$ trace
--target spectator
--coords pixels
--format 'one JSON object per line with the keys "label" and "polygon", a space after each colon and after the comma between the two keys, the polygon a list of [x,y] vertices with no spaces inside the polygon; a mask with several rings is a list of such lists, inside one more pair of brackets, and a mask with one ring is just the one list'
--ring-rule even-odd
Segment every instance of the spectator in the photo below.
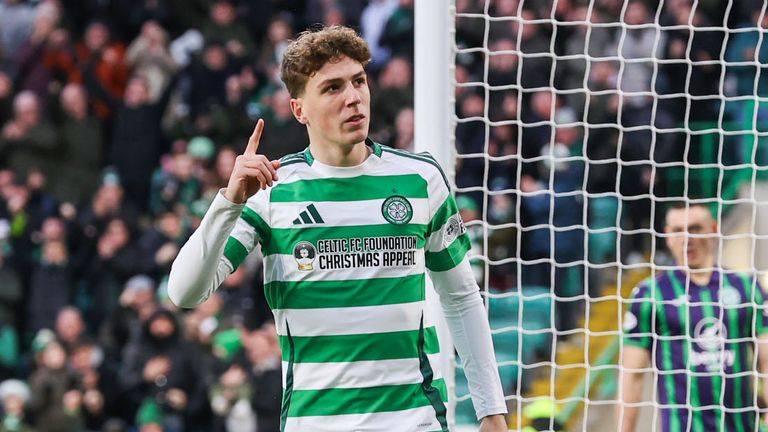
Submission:
{"label": "spectator", "polygon": [[[562,50],[559,55],[576,57],[585,54],[590,58],[558,59],[555,65],[555,84],[558,89],[567,90],[581,89],[587,77],[589,61],[593,63],[606,56],[606,48],[610,45],[612,38],[611,29],[606,27],[592,25],[592,23],[602,23],[603,18],[598,11],[592,11],[592,17],[588,16],[589,9],[585,6],[572,8],[565,18],[569,26],[560,25],[557,29],[558,42],[561,42]],[[564,98],[567,105],[577,109],[577,116],[582,115],[581,111],[585,105],[585,95],[581,92],[573,94],[565,95]]]}
{"label": "spectator", "polygon": [[251,405],[254,389],[252,384],[248,377],[247,370],[237,363],[233,363],[219,378],[217,383],[211,388],[210,397],[212,410],[217,417],[217,430],[224,431],[255,431],[257,426],[255,414]]}
{"label": "spectator", "polygon": [[117,383],[117,376],[109,363],[105,361],[103,349],[91,341],[84,339],[72,347],[70,358],[70,366],[82,378],[82,412],[85,428],[92,431],[101,430],[111,414],[117,411],[116,405],[119,397],[119,389]]}
{"label": "spectator", "polygon": [[132,77],[126,87],[123,101],[114,98],[94,80],[91,71],[85,71],[91,89],[109,104],[114,113],[111,141],[107,153],[107,161],[116,168],[125,191],[127,199],[140,209],[146,209],[148,203],[151,173],[164,149],[160,122],[176,82],[171,82],[164,90],[163,94],[157,102],[150,102],[148,83],[143,77]]}
{"label": "spectator", "polygon": [[22,284],[17,271],[9,264],[2,251],[0,251],[0,293],[0,381],[13,375],[19,359],[19,348],[17,327],[18,323],[17,312],[23,298]]}
{"label": "spectator", "polygon": [[227,183],[235,164],[235,160],[239,153],[233,148],[229,146],[224,146],[218,151],[214,165],[215,175],[218,188],[225,187]]}
{"label": "spectator", "polygon": [[[584,168],[582,161],[569,159],[581,150],[579,131],[573,127],[574,118],[572,113],[562,109],[555,117],[558,125],[553,146],[546,145],[542,149],[540,165],[542,182],[524,175],[521,180],[520,191],[527,193],[521,199],[523,237],[522,258],[528,261],[546,258],[555,262],[553,267],[549,261],[524,266],[522,272],[522,284],[551,287],[556,297],[556,328],[562,331],[571,331],[577,327],[577,315],[580,309],[572,297],[583,294],[583,287],[569,285],[567,281],[581,281],[579,262],[583,253],[583,231],[579,226],[583,218],[583,198],[576,193],[583,183]],[[568,278],[572,268],[577,275]]]}
{"label": "spectator", "polygon": [[393,125],[399,110],[404,107],[412,107],[414,103],[413,92],[412,63],[407,58],[397,57],[390,60],[386,65],[379,78],[379,87],[372,91],[371,116],[376,120],[371,125],[372,134],[383,132],[386,125]]}
{"label": "spectator", "polygon": [[26,405],[29,401],[30,397],[30,388],[22,381],[14,379],[10,379],[0,382],[0,403],[2,407],[0,418],[0,432],[32,432],[33,430],[26,420]]}
{"label": "spectator", "polygon": [[263,154],[267,155],[270,159],[278,159],[286,155],[302,151],[309,145],[309,139],[307,135],[306,128],[296,121],[291,110],[291,98],[287,89],[280,87],[269,98],[269,111],[266,116],[265,123],[269,124],[269,130],[266,129],[262,139],[263,149]]}
{"label": "spectator", "polygon": [[517,162],[516,158],[518,137],[517,128],[509,124],[500,124],[490,129],[490,135],[488,141],[488,154],[495,159],[488,161],[488,178],[487,182],[489,185],[498,182],[502,182],[506,184],[514,184],[517,173]]}
{"label": "spectator", "polygon": [[22,90],[30,90],[42,101],[43,105],[47,102],[51,77],[50,71],[46,64],[46,54],[49,50],[49,45],[55,45],[54,31],[59,19],[59,10],[51,3],[38,7],[35,17],[32,34],[13,54],[16,56],[16,63],[18,67],[16,79],[18,88]]}
{"label": "spectator", "polygon": [[280,85],[279,66],[282,60],[283,53],[289,42],[293,34],[292,21],[288,16],[282,14],[276,16],[269,24],[266,34],[266,38],[260,48],[256,64],[260,66],[269,83],[275,85]]}
{"label": "spectator", "polygon": [[[149,202],[149,208],[150,214],[157,216],[166,212],[175,210],[177,206],[186,210],[199,195],[202,186],[195,170],[195,161],[193,156],[187,152],[172,155],[168,163],[168,171],[158,169],[153,176]],[[194,137],[188,145],[191,149],[193,145],[203,145],[207,146],[206,153],[213,153],[213,143],[205,137]],[[208,141],[204,145],[201,141]]]}
{"label": "spectator", "polygon": [[89,322],[97,329],[106,318],[117,311],[119,304],[118,300],[123,286],[132,276],[142,272],[148,268],[151,258],[143,255],[133,241],[135,235],[124,219],[117,217],[110,220],[107,224],[104,232],[97,240],[93,254],[86,269],[85,279],[87,283],[89,299],[92,305],[88,313]]}
{"label": "spectator", "polygon": [[407,58],[412,59],[414,55],[414,27],[415,23],[414,10],[414,0],[400,0],[398,8],[393,12],[387,21],[384,29],[379,40],[379,45],[390,50],[393,57],[400,56]]}
{"label": "spectator", "polygon": [[[678,122],[699,121],[710,121],[716,119],[719,111],[721,66],[715,62],[711,63],[702,63],[720,58],[724,35],[721,31],[703,30],[699,27],[712,27],[700,9],[694,9],[689,5],[679,2],[671,2],[669,12],[673,24],[688,26],[689,22],[694,26],[690,29],[675,29],[664,32],[667,39],[666,43],[658,45],[667,47],[663,52],[664,58],[671,60],[662,66],[659,71],[666,77],[666,85],[660,93],[677,96],[669,99],[661,106],[671,113]],[[649,83],[652,64],[644,64],[647,75],[644,79]],[[641,2],[632,8],[644,8]],[[654,33],[654,29],[647,29],[646,34]],[[640,77],[628,77],[633,80]],[[646,40],[652,37],[645,35]],[[700,96],[693,99],[689,96]]]}
{"label": "spectator", "polygon": [[82,422],[79,411],[82,401],[82,384],[78,375],[67,368],[67,355],[62,345],[55,341],[47,343],[42,349],[40,356],[40,364],[35,372],[29,378],[31,393],[29,408],[35,420],[34,427],[40,430],[51,431],[76,431],[82,428]]}
{"label": "spectator", "polygon": [[141,338],[125,347],[123,368],[120,374],[120,382],[131,405],[137,409],[145,399],[151,398],[159,402],[163,415],[163,430],[170,432],[193,430],[193,426],[201,427],[205,430],[205,425],[188,423],[185,418],[201,411],[205,398],[200,392],[197,369],[190,356],[189,348],[182,339],[176,319],[172,313],[166,310],[161,309],[153,313],[143,326]]}
{"label": "spectator", "polygon": [[27,174],[25,186],[29,194],[29,202],[26,209],[29,213],[30,222],[29,227],[33,230],[29,232],[34,234],[35,230],[40,229],[45,219],[49,217],[56,217],[58,209],[56,199],[47,192],[48,186],[48,179],[42,170],[32,169]]}
{"label": "spectator", "polygon": [[399,0],[371,0],[365,7],[360,16],[362,35],[368,44],[371,50],[372,59],[369,67],[371,71],[375,73],[385,65],[391,54],[390,50],[381,46],[379,43],[386,24],[391,15],[397,9]]}
{"label": "spectator", "polygon": [[[0,172],[7,181],[0,190],[3,203],[2,211],[5,228],[3,245],[5,254],[12,254],[17,258],[13,261],[15,266],[27,265],[31,258],[32,242],[30,236],[31,229],[30,212],[28,208],[29,200],[29,192],[27,188],[16,183],[15,178],[10,170],[2,170]],[[21,277],[27,280],[24,276],[25,268],[19,267]]]}
{"label": "spectator", "polygon": [[[478,24],[483,20],[479,16],[470,17],[465,15],[471,15],[483,13],[484,7],[473,0],[459,0],[455,2],[456,12],[456,18],[455,22],[456,32],[456,42],[458,47],[462,48],[479,46],[483,44],[483,40],[485,35],[485,29]],[[514,4],[514,13],[507,16],[511,17],[516,15],[518,5]],[[489,38],[496,39],[494,31],[489,31]],[[500,24],[497,20],[490,23],[492,29],[494,25]],[[516,3],[512,0],[505,3]],[[493,8],[493,3],[498,3],[493,1],[490,8]],[[495,16],[492,12],[490,16]]]}
{"label": "spectator", "polygon": [[414,150],[414,110],[410,107],[404,107],[396,114],[394,132],[386,144],[391,147],[413,152]]}
{"label": "spectator", "polygon": [[164,427],[165,423],[165,417],[162,409],[157,402],[147,397],[142,403],[137,413],[135,422],[139,428],[139,432],[162,432],[168,430]]}
{"label": "spectator", "polygon": [[551,28],[534,21],[538,18],[536,13],[529,9],[524,9],[521,13],[521,25],[519,45],[519,50],[524,54],[528,54],[532,56],[524,56],[521,61],[519,82],[522,87],[528,89],[554,86],[552,73],[553,59],[548,55],[540,55],[550,52],[550,38]]}
{"label": "spectator", "polygon": [[[342,10],[338,6],[333,6],[326,9],[321,21],[323,25],[346,25],[346,18]],[[344,4],[352,3],[348,2]]]}
{"label": "spectator", "polygon": [[69,84],[62,90],[60,99],[62,116],[59,128],[59,138],[61,142],[61,150],[57,155],[57,164],[48,171],[51,178],[51,192],[61,201],[80,204],[95,192],[99,183],[101,168],[103,164],[103,151],[104,147],[101,123],[97,116],[88,113],[88,96],[83,86],[76,84]]}
{"label": "spectator", "polygon": [[156,282],[148,276],[140,274],[130,278],[125,284],[119,298],[119,309],[109,316],[99,330],[99,339],[107,357],[112,362],[119,362],[124,347],[130,344],[136,344],[141,338],[141,330],[148,319],[159,307],[156,296]]}
{"label": "spectator", "polygon": [[9,75],[1,70],[0,71],[0,125],[4,125],[13,115],[13,102],[14,90],[12,81]]}
{"label": "spectator", "polygon": [[230,75],[226,80],[226,99],[224,105],[215,105],[205,108],[197,118],[194,127],[195,134],[202,135],[209,137],[216,143],[240,143],[246,141],[252,130],[253,124],[249,111],[251,103],[250,99],[253,88],[247,88],[248,82],[253,75],[251,67],[244,67],[240,74]]}
{"label": "spectator", "polygon": [[[731,63],[751,61],[756,61],[761,65],[768,63],[768,44],[759,44],[760,36],[768,27],[768,14],[764,14],[759,8],[751,12],[751,20],[739,25],[743,28],[751,28],[747,31],[742,31],[729,35],[729,43],[726,50],[725,59],[727,63]],[[730,65],[726,64],[727,75],[736,81],[735,95],[756,95],[763,96],[768,95],[768,74],[762,73],[761,66],[756,65]],[[757,85],[755,85],[755,78],[758,74]],[[765,114],[761,112],[761,118],[765,118]]]}
{"label": "spectator", "polygon": [[16,53],[20,47],[32,33],[35,14],[35,10],[33,6],[29,4],[24,0],[5,0],[0,6],[0,51],[6,53]]}
{"label": "spectator", "polygon": [[197,122],[199,116],[207,114],[213,106],[223,106],[226,102],[226,80],[233,72],[228,55],[222,41],[216,40],[208,40],[203,51],[201,59],[192,62],[184,72],[184,99],[189,109],[190,117],[193,122]]}
{"label": "spectator", "polygon": [[[611,61],[596,61],[591,63],[591,68],[588,83],[588,88],[593,92],[590,96],[589,103],[589,108],[587,114],[587,123],[591,125],[616,124],[618,118],[619,106],[619,100],[617,88],[618,69],[618,65]],[[596,130],[592,133],[600,133],[600,130]]]}
{"label": "spectator", "polygon": [[88,206],[84,208],[76,215],[77,235],[79,239],[78,247],[78,267],[82,267],[87,265],[86,261],[90,258],[91,248],[96,246],[98,237],[102,235],[110,220],[114,218],[121,218],[131,227],[138,224],[139,212],[130,202],[126,202],[123,189],[119,182],[119,177],[113,172],[108,171],[104,176],[103,181]]}
{"label": "spectator", "polygon": [[[591,194],[604,194],[600,196],[590,196],[587,203],[588,209],[588,224],[591,229],[615,228],[618,208],[618,198],[605,194],[615,192],[618,172],[619,132],[614,128],[596,126],[608,123],[616,123],[618,117],[619,95],[607,93],[590,96],[589,107],[587,114],[588,136],[585,143],[586,168],[586,191]],[[594,263],[616,262],[616,244],[617,232],[613,232],[590,233],[588,237],[589,262]],[[615,78],[618,68],[610,61],[593,62],[588,87],[597,91],[616,90]],[[592,293],[599,285],[601,277],[599,269],[590,268],[589,273],[590,289]]]}
{"label": "spectator", "polygon": [[[456,182],[457,186],[462,188],[482,185],[484,176],[484,162],[477,158],[462,158],[461,155],[483,152],[485,147],[485,127],[482,122],[475,120],[466,120],[458,123],[456,130],[456,142],[458,154]],[[478,92],[467,92],[457,105],[459,109],[459,118],[464,119],[476,118],[482,116],[484,111],[484,101]],[[473,197],[479,202],[482,198],[481,194],[474,193]]]}
{"label": "spectator", "polygon": [[[224,324],[220,321],[221,315],[221,310],[223,306],[223,297],[217,293],[215,293],[192,312],[187,315],[193,314],[198,315],[199,328],[197,329],[198,339],[196,342],[206,345],[209,349],[213,344],[213,340],[216,332],[222,329]],[[223,360],[231,360],[228,358],[224,359],[226,353],[218,352],[214,347],[213,355]]]}
{"label": "spectator", "polygon": [[76,308],[71,306],[67,306],[60,309],[57,313],[54,327],[57,340],[61,343],[67,353],[71,354],[76,346],[82,343],[86,337],[86,327],[81,312]]}
{"label": "spectator", "polygon": [[164,27],[170,28],[172,23],[172,18],[175,11],[171,7],[169,0],[155,0],[151,1],[118,3],[118,11],[122,13],[115,14],[117,23],[119,23],[121,34],[131,37],[139,33],[144,24],[148,22],[155,22]]}
{"label": "spectator", "polygon": [[66,244],[60,240],[46,240],[41,247],[41,257],[34,265],[30,283],[28,296],[29,302],[26,323],[26,334],[31,335],[43,328],[54,329],[57,312],[66,306],[72,303],[73,298],[72,279],[72,271],[68,265],[69,255]]}
{"label": "spectator", "polygon": [[237,60],[241,61],[254,55],[255,51],[254,43],[248,30],[245,25],[237,21],[237,12],[235,6],[231,0],[215,0],[210,7],[210,15],[209,20],[203,27],[202,31],[204,38],[207,42],[218,41],[222,43],[225,48],[228,55]]}
{"label": "spectator", "polygon": [[522,173],[536,179],[540,178],[540,173],[536,161],[531,159],[541,156],[542,147],[551,140],[552,127],[550,123],[553,119],[556,108],[561,104],[560,98],[550,90],[541,90],[535,92],[524,101],[523,110],[520,117],[522,121],[522,138],[520,142],[520,155],[524,160],[522,164]]}
{"label": "spectator", "polygon": [[131,76],[140,76],[147,80],[149,99],[155,103],[162,95],[163,91],[170,82],[179,67],[171,56],[168,47],[168,34],[156,21],[147,21],[142,26],[140,35],[129,45],[126,56],[126,64],[132,68]]}
{"label": "spectator", "polygon": [[[77,74],[69,79],[80,80],[80,72],[86,70],[86,83],[93,78],[99,89],[103,89],[103,94],[95,93],[96,101],[95,108],[98,115],[104,119],[111,115],[114,108],[112,99],[120,98],[126,90],[129,76],[129,69],[125,62],[125,46],[121,43],[112,40],[110,30],[105,22],[93,21],[87,27],[82,41],[76,45],[76,54],[79,67]],[[87,76],[91,73],[92,77]]]}
{"label": "spectator", "polygon": [[14,118],[3,126],[0,136],[0,161],[4,162],[5,166],[12,167],[18,176],[25,176],[33,169],[48,170],[54,162],[56,145],[56,135],[53,127],[42,115],[39,99],[32,91],[22,91],[14,98]]}
{"label": "spectator", "polygon": [[271,432],[279,429],[280,421],[281,379],[280,365],[281,353],[274,324],[270,320],[246,336],[244,341],[247,357],[251,365],[250,375],[252,384],[255,389],[252,400],[252,405],[257,417],[258,432]]}
{"label": "spectator", "polygon": [[627,25],[632,26],[616,33],[609,52],[610,56],[616,53],[624,59],[647,59],[642,61],[626,62],[618,77],[619,88],[626,93],[624,101],[630,108],[643,109],[649,105],[652,75],[654,66],[651,59],[662,57],[661,47],[665,46],[664,42],[657,43],[658,36],[658,30],[650,26],[638,27],[653,21],[645,2],[638,0],[633,0],[627,5],[624,20]]}
{"label": "spectator", "polygon": [[480,213],[477,203],[467,195],[459,195],[456,199],[458,209],[462,219],[467,226],[467,232],[469,236],[471,247],[469,254],[474,256],[474,259],[470,258],[470,263],[477,282],[479,286],[484,286],[484,269],[485,265],[481,258],[483,254],[483,228],[480,224],[471,222],[481,220]]}
{"label": "spectator", "polygon": [[[519,59],[516,53],[517,49],[515,42],[511,39],[502,38],[494,41],[490,44],[490,51],[488,61],[488,84],[495,86],[504,86],[509,84],[511,80],[516,81],[516,77],[518,73],[518,67]],[[498,91],[492,91],[494,102],[498,99]],[[536,73],[542,73],[542,71],[536,71]],[[531,59],[526,59],[529,63]],[[496,103],[493,104],[495,108]]]}
{"label": "spectator", "polygon": [[[504,18],[497,21],[491,21],[489,24],[489,37],[494,40],[501,38],[511,38],[516,39],[519,31],[520,22],[517,18],[519,14],[520,4],[520,0],[491,0],[489,6],[489,15],[495,18]],[[470,5],[462,5],[462,9],[471,9]],[[479,10],[482,11],[482,5]]]}
{"label": "spectator", "polygon": [[246,266],[242,266],[237,269],[224,280],[218,292],[222,302],[222,315],[228,318],[228,325],[244,325],[250,328],[257,327],[272,319],[272,312],[268,309],[261,281],[251,273],[256,269],[246,270]]}
{"label": "spectator", "polygon": [[[169,211],[158,216],[153,227],[145,232],[138,240],[137,247],[148,257],[152,257],[147,270],[159,280],[164,280],[170,272],[170,265],[175,258],[181,245],[185,242],[189,235],[188,229],[179,214]],[[158,298],[162,301],[166,300],[166,293],[163,288],[158,293]],[[187,214],[192,212],[190,210],[183,213]]]}
{"label": "spectator", "polygon": [[347,25],[355,27],[359,26],[361,15],[366,5],[366,1],[360,0],[349,0],[345,1],[331,0],[307,0],[305,15],[305,20],[308,26],[316,25],[321,23],[327,25]]}

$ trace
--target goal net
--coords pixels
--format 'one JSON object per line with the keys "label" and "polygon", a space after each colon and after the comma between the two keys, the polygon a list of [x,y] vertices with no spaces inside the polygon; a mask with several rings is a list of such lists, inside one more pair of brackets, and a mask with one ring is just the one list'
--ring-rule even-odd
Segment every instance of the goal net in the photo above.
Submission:
{"label": "goal net", "polygon": [[[487,305],[501,378],[510,410],[510,429],[614,430],[632,407],[640,407],[638,430],[659,430],[671,415],[693,430],[714,418],[720,430],[752,430],[761,399],[755,389],[761,378],[755,354],[763,310],[755,285],[768,267],[765,245],[768,153],[768,71],[762,71],[768,61],[768,14],[763,1],[633,0],[440,0],[428,7],[416,3],[416,37],[417,127],[450,131],[431,151],[441,153],[442,163],[452,168],[459,206],[473,242],[473,264]],[[740,271],[740,283],[713,277],[714,297],[700,297],[688,271],[682,273],[683,306],[654,296],[647,332],[650,363],[644,370],[643,394],[633,403],[623,400],[621,376],[627,344],[622,335],[638,324],[636,315],[624,313],[633,302],[633,287],[680,268],[664,232],[666,210],[705,203],[717,224],[713,243],[714,267]],[[458,357],[453,394],[456,428],[477,424]],[[681,335],[655,321],[671,303],[686,318]],[[690,261],[695,239],[708,237],[690,227],[684,249]],[[427,91],[441,85],[442,99],[419,100],[419,83]],[[739,330],[729,327],[729,305],[737,311]],[[736,299],[724,294],[734,289],[752,293]],[[708,310],[712,322],[697,318],[696,308]],[[662,345],[680,342],[681,350],[663,351]],[[735,367],[729,351],[744,356]],[[452,142],[449,152],[438,147]]]}

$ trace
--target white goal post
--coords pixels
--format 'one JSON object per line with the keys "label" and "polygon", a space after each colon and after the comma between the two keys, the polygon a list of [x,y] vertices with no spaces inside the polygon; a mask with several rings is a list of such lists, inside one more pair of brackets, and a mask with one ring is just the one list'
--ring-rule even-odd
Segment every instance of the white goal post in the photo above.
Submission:
{"label": "white goal post", "polygon": [[[442,167],[448,179],[453,179],[454,173],[455,149],[453,135],[455,120],[453,101],[453,95],[447,90],[453,87],[453,66],[454,45],[451,36],[453,0],[448,0],[415,1],[415,37],[414,78],[415,152],[429,151]],[[450,396],[448,406],[448,421],[451,428],[455,427],[454,412],[455,408],[454,357],[452,341],[442,314],[440,305],[428,277],[427,302],[434,316],[439,318],[436,325],[441,352],[442,373]]]}

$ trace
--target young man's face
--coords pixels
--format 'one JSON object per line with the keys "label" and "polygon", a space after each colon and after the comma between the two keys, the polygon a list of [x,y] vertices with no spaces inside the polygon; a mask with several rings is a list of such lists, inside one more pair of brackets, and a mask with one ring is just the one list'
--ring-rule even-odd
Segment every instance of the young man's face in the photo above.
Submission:
{"label": "young man's face", "polygon": [[712,266],[714,262],[713,257],[716,241],[717,225],[710,213],[705,207],[699,206],[669,210],[667,214],[665,232],[669,235],[666,240],[667,245],[679,265],[685,265],[692,269],[701,269],[707,266]]}
{"label": "young man's face", "polygon": [[362,64],[347,57],[343,57],[338,61],[329,61],[313,76],[306,83],[304,92],[300,97],[290,100],[294,114],[301,123],[307,125],[310,140],[319,144],[348,146],[363,142],[368,134],[370,110],[370,93],[366,75]]}

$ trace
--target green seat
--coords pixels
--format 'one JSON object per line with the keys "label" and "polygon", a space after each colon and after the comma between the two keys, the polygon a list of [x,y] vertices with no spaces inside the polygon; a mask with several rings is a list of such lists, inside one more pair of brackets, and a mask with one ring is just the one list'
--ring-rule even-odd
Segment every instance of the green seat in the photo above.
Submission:
{"label": "green seat", "polygon": [[13,327],[9,325],[0,325],[0,366],[11,368],[15,367],[19,361],[19,342],[15,331]]}
{"label": "green seat", "polygon": [[607,263],[615,260],[616,244],[617,233],[616,226],[616,220],[618,212],[618,199],[615,197],[597,197],[588,199],[589,207],[589,218],[588,225],[591,230],[610,228],[610,231],[592,232],[588,233],[588,245],[589,261],[592,263]]}
{"label": "green seat", "polygon": [[526,355],[524,361],[525,365],[541,360],[536,358],[538,354],[544,356],[546,360],[549,360],[553,333],[552,298],[550,289],[546,287],[534,286],[527,286],[522,288],[523,294],[523,316],[522,327],[524,331],[522,338],[523,351]]}
{"label": "green seat", "polygon": [[521,360],[525,364],[529,364],[535,361],[536,353],[547,353],[550,347],[552,336],[551,330],[552,326],[551,296],[548,288],[535,286],[528,286],[522,288],[522,297],[519,290],[503,293],[491,291],[491,297],[489,303],[489,320],[492,331],[506,330],[492,335],[497,356],[512,356]]}
{"label": "green seat", "polygon": [[[519,375],[521,365],[537,362],[537,354],[543,353],[548,357],[552,336],[552,326],[551,295],[548,287],[528,286],[522,288],[522,297],[519,290],[503,292],[491,289],[488,305],[489,320],[496,359],[499,364],[499,373],[504,391],[506,395],[518,393]],[[458,425],[478,425],[469,392],[468,382],[458,357],[455,373],[456,396],[459,398],[468,397],[456,404],[456,421]]]}

